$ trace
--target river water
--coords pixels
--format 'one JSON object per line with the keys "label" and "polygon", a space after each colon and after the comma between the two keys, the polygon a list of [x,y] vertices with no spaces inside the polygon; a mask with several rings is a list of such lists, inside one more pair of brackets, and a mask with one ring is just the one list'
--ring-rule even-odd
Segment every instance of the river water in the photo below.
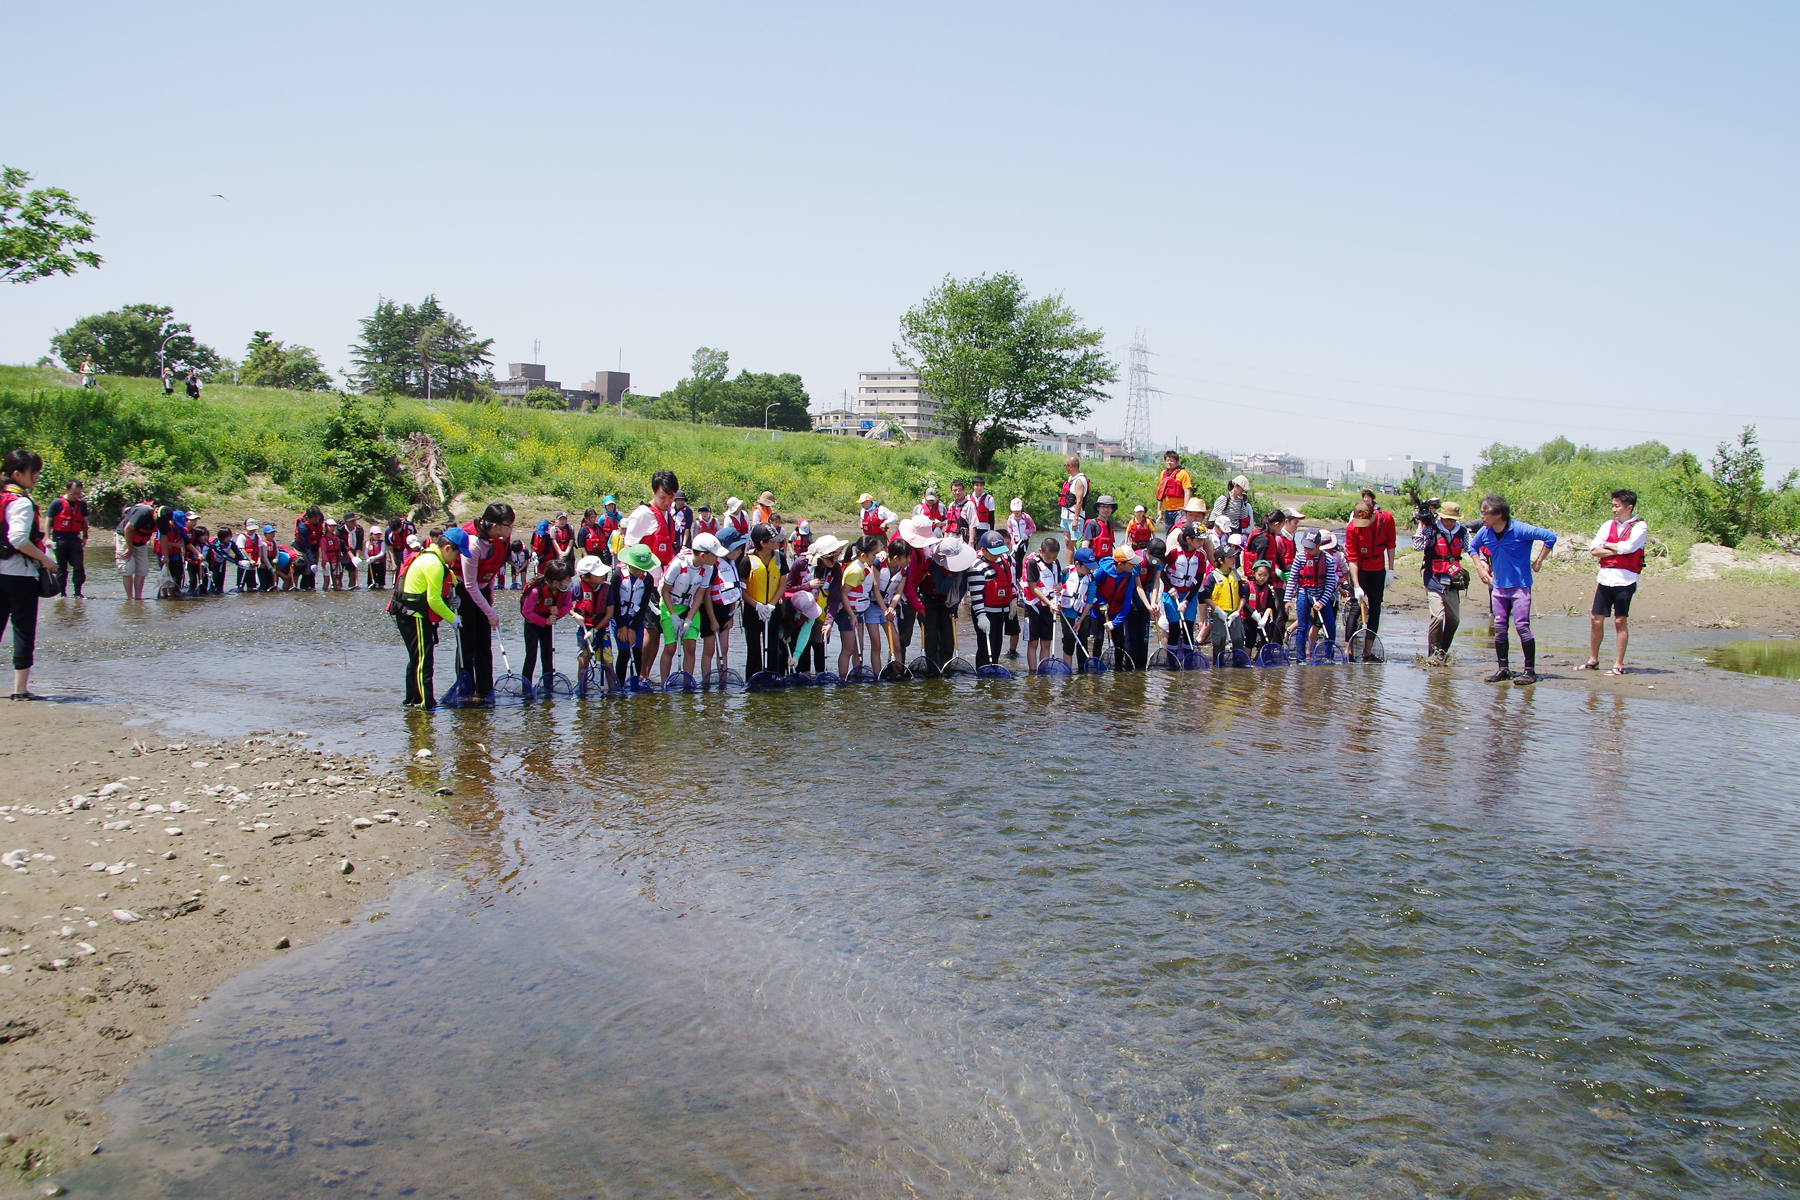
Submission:
{"label": "river water", "polygon": [[421,716],[396,707],[401,660],[376,596],[244,597],[125,608],[107,598],[45,611],[45,681],[157,708],[160,728],[205,733],[302,727],[326,743],[394,755],[425,784],[449,783],[467,858],[402,887],[384,916],[231,981],[120,1090],[106,1151],[64,1179],[78,1195],[275,1198],[332,1186],[371,1196],[1344,1197],[1788,1196],[1800,1185],[1800,1066],[1797,1062],[1795,720],[1563,690],[1488,687],[1402,662],[1418,631],[1390,617],[1390,664],[553,702]]}

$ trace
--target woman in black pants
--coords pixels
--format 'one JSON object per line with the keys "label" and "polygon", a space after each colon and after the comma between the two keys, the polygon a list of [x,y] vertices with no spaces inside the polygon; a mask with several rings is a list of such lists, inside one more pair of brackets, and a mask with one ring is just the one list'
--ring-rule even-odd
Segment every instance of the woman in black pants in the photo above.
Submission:
{"label": "woman in black pants", "polygon": [[0,487],[0,633],[10,621],[13,635],[13,701],[42,699],[28,691],[28,680],[34,660],[35,637],[40,593],[38,574],[39,567],[55,572],[55,563],[46,551],[41,517],[29,493],[41,475],[43,463],[39,454],[18,448],[8,453],[0,467],[4,480]]}

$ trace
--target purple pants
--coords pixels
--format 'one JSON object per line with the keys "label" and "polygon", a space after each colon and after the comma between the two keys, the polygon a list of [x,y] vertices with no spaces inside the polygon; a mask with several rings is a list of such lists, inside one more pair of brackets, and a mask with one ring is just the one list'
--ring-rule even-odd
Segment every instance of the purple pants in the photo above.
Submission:
{"label": "purple pants", "polygon": [[1531,603],[1531,591],[1530,587],[1518,588],[1496,588],[1492,589],[1491,602],[1494,625],[1494,635],[1498,643],[1507,637],[1507,628],[1509,621],[1516,627],[1521,643],[1533,641],[1534,637],[1530,625]]}

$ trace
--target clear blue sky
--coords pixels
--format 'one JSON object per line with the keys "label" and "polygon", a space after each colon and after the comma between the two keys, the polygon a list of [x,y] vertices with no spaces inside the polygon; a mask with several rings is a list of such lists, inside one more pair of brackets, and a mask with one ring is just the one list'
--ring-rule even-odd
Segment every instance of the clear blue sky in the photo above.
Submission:
{"label": "clear blue sky", "polygon": [[[7,6],[8,86],[0,159],[74,191],[97,218],[104,269],[0,291],[0,360],[33,361],[74,317],[133,301],[167,302],[209,343],[236,356],[254,328],[314,346],[334,369],[379,294],[414,301],[431,292],[496,344],[496,362],[531,358],[534,337],[553,376],[571,383],[622,359],[641,391],[672,385],[699,344],[729,349],[733,369],[800,372],[818,408],[888,361],[899,314],[945,276],[1014,269],[1034,291],[1060,291],[1119,354],[1141,326],[1161,372],[1152,436],[1218,449],[1282,449],[1314,456],[1450,455],[1465,467],[1490,440],[1534,445],[1558,434],[1605,447],[1654,437],[1701,452],[1755,419],[1772,463],[1800,465],[1800,71],[1800,8],[1792,4],[739,4],[171,3]],[[1095,413],[1103,434],[1122,424],[1117,401]]]}

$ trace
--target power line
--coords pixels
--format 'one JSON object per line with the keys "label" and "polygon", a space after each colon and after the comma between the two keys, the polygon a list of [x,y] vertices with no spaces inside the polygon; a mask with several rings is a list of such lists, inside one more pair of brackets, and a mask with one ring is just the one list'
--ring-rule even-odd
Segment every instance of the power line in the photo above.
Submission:
{"label": "power line", "polygon": [[[1654,413],[1658,415],[1684,415],[1676,412],[1629,405],[1612,405],[1589,401],[1549,400],[1540,398],[1371,381],[1230,362],[1156,351],[1158,356],[1234,368],[1396,390],[1571,407],[1584,407],[1636,413]],[[1774,420],[1800,420],[1800,416],[1715,412],[1719,416],[1755,421]]]}

